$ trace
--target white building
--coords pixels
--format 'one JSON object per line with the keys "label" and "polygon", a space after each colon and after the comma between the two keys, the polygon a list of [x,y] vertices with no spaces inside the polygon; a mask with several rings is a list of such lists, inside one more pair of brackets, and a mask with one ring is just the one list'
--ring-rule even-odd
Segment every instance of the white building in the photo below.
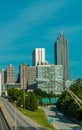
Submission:
{"label": "white building", "polygon": [[45,62],[45,48],[35,48],[32,54],[32,65],[35,66],[36,66]]}

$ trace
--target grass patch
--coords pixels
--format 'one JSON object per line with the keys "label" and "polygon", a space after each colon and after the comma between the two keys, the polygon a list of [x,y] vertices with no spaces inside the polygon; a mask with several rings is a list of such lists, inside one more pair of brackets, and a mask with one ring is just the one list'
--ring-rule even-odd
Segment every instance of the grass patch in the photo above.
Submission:
{"label": "grass patch", "polygon": [[43,110],[37,109],[39,110],[34,111],[24,110],[23,108],[19,108],[20,111],[31,119],[33,120],[42,126],[46,128],[46,130],[56,130],[54,127],[49,124],[46,116]]}

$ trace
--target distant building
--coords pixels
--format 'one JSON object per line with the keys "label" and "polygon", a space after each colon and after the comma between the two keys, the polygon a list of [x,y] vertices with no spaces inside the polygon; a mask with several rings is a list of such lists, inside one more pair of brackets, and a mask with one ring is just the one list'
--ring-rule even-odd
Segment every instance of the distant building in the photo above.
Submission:
{"label": "distant building", "polygon": [[28,67],[26,63],[22,63],[19,68],[20,78],[20,88],[23,89],[27,89],[28,82],[27,81],[27,67]]}
{"label": "distant building", "polygon": [[14,83],[15,85],[14,72],[14,67],[12,65],[11,63],[7,68],[5,71],[3,67],[1,73],[1,82],[2,92],[6,92],[6,91],[8,87],[7,88],[8,84],[10,86],[14,85],[15,87]]}
{"label": "distant building", "polygon": [[11,63],[7,68],[6,75],[6,83],[9,84],[14,84],[15,83],[14,74],[14,68]]}
{"label": "distant building", "polygon": [[47,61],[43,62],[40,62],[36,65],[49,65],[51,64]]}
{"label": "distant building", "polygon": [[16,83],[12,84],[5,84],[5,86],[6,90],[12,88],[19,89],[20,91],[20,83]]}
{"label": "distant building", "polygon": [[1,84],[2,92],[7,92],[8,87],[9,88],[14,88],[12,87],[19,89],[20,89],[20,83],[15,83],[14,74],[14,68],[11,63],[7,68],[5,71],[4,68],[2,68],[1,73]]}
{"label": "distant building", "polygon": [[[62,65],[40,65],[36,67],[36,73],[37,87],[38,88],[42,89],[42,90],[47,92],[48,93],[60,94],[63,90],[63,85],[62,87],[63,83],[63,69]],[[55,82],[56,81],[58,82]]]}
{"label": "distant building", "polygon": [[2,68],[1,73],[1,83],[2,91],[6,90],[5,89],[4,84],[5,86],[5,80],[4,75],[5,71],[4,73],[4,68]]}
{"label": "distant building", "polygon": [[34,90],[36,86],[36,66],[29,66],[27,70],[27,76],[28,84],[28,88],[26,89],[30,90]]}
{"label": "distant building", "polygon": [[38,48],[34,49],[34,50],[32,54],[32,65],[35,66],[39,65],[40,64],[45,62],[45,49],[43,48]]}
{"label": "distant building", "polygon": [[69,46],[68,42],[62,33],[61,31],[55,43],[55,64],[58,65],[63,65],[63,80],[69,80],[70,79],[69,72]]}
{"label": "distant building", "polygon": [[31,90],[35,89],[36,85],[36,66],[29,66],[25,63],[22,63],[20,66],[19,71],[20,81],[19,79],[20,85],[21,90],[22,89]]}
{"label": "distant building", "polygon": [[68,88],[75,83],[73,82],[75,81],[70,80],[66,80],[65,83],[66,88]]}

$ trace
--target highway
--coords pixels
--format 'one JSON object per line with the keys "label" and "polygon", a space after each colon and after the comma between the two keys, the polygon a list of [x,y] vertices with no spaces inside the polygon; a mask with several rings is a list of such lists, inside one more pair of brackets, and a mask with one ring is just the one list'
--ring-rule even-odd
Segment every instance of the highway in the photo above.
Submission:
{"label": "highway", "polygon": [[21,113],[16,107],[16,106],[7,101],[7,100],[0,98],[0,102],[1,100],[5,106],[5,107],[11,118],[14,123],[14,127],[11,129],[15,130],[13,129],[18,130],[28,130],[26,129],[31,130],[45,130],[45,128],[42,128],[42,127],[38,125],[34,122]]}
{"label": "highway", "polygon": [[52,118],[53,118],[53,127],[54,125],[57,129],[58,130],[82,130],[82,127],[79,125],[75,123],[74,123],[66,118],[64,115],[57,110],[56,106],[52,105],[48,107],[42,107],[42,108],[45,112],[47,116],[49,119]]}
{"label": "highway", "polygon": [[0,112],[0,130],[9,130],[9,127],[7,125],[6,121],[5,121],[1,112],[1,109]]}

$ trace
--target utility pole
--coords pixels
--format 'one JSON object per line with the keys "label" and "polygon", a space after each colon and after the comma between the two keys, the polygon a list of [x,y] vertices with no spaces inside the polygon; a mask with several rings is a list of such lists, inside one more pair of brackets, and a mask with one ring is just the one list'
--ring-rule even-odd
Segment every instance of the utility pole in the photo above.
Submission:
{"label": "utility pole", "polygon": [[17,114],[16,116],[16,100],[15,103],[15,130],[17,129],[16,118]]}

